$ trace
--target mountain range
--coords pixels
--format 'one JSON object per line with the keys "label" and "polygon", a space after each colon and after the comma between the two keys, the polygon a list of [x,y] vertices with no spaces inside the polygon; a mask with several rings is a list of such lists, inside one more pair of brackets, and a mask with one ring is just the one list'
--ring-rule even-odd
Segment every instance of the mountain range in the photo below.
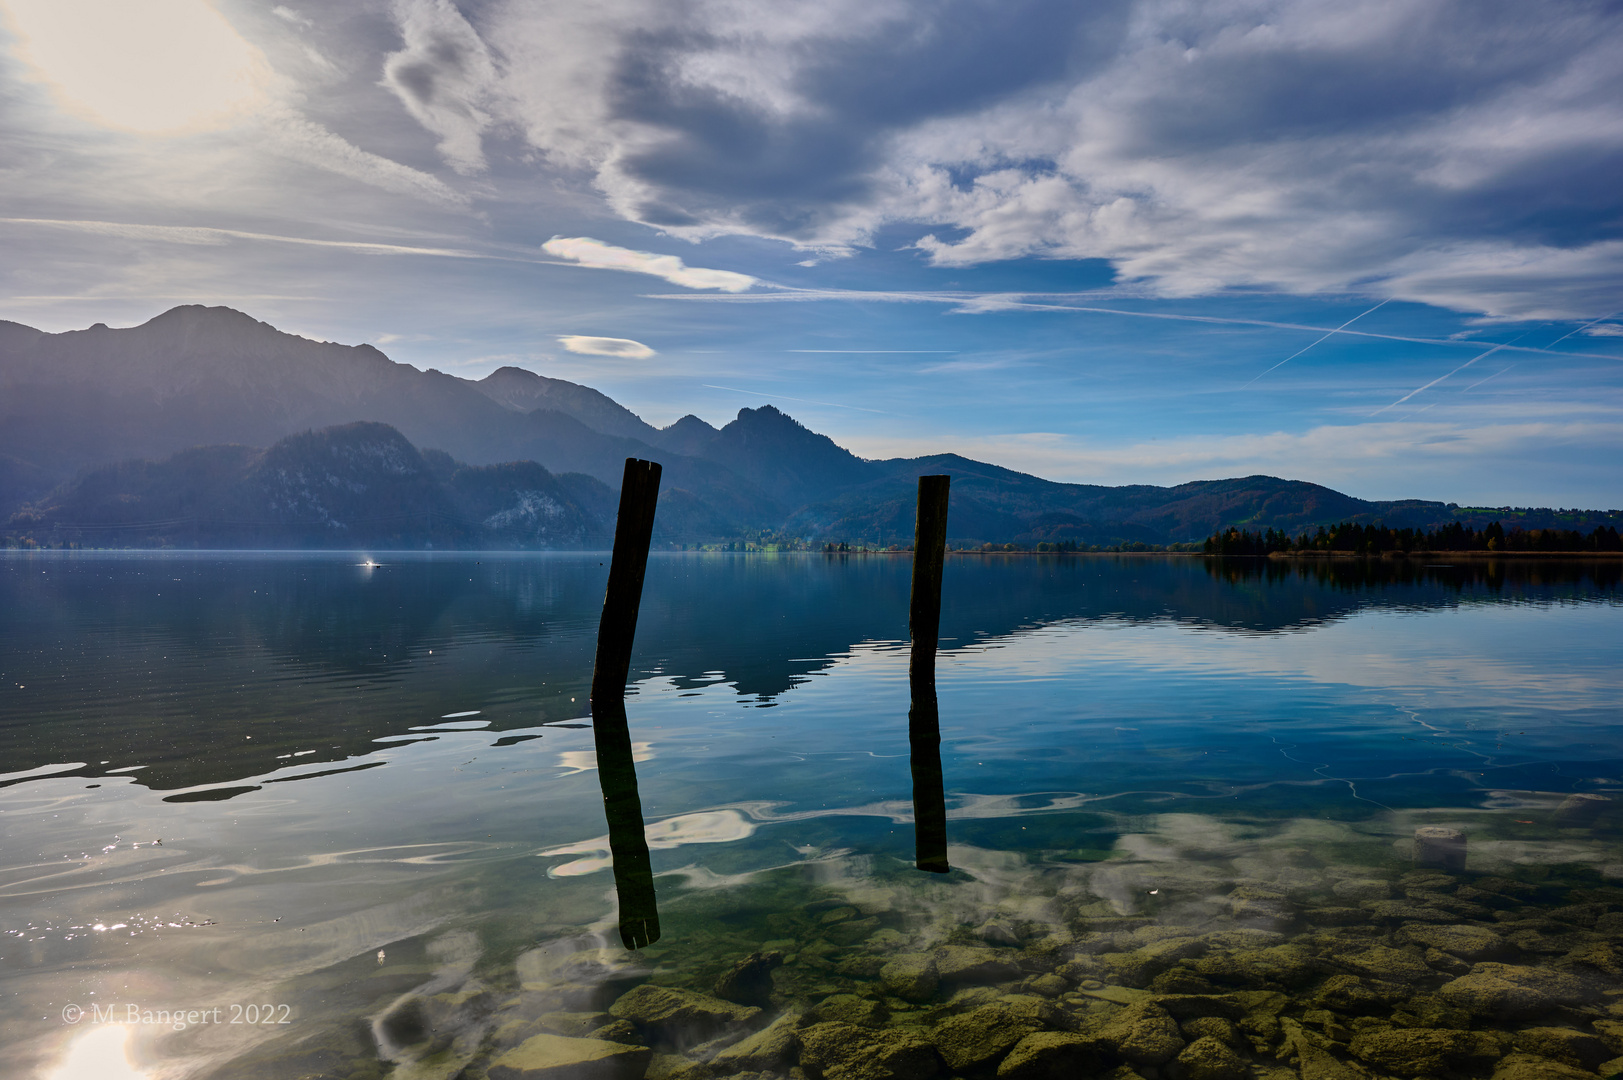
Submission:
{"label": "mountain range", "polygon": [[[889,545],[911,538],[916,477],[935,472],[954,477],[948,539],[955,545],[1065,543],[1090,546],[1190,544],[1229,526],[1302,530],[1346,520],[1430,528],[1455,520],[1481,524],[1513,515],[1428,501],[1368,502],[1310,483],[1259,476],[1159,487],[1062,484],[954,455],[863,460],[770,405],[744,410],[719,430],[694,415],[657,429],[595,389],[508,366],[476,381],[395,362],[370,345],[347,346],[294,336],[228,307],[182,306],[138,326],[51,333],[0,320],[0,520],[11,539],[72,540],[95,545],[310,546],[342,545],[568,547],[600,545],[611,535],[615,493],[626,457],[652,458],[665,467],[655,538],[671,544],[773,537]],[[1524,527],[1619,524],[1616,513],[1528,510],[1513,514]]]}

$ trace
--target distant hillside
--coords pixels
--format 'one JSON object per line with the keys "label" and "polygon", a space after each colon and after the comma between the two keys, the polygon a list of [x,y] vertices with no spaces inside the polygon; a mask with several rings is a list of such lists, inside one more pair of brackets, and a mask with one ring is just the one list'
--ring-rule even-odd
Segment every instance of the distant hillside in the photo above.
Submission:
{"label": "distant hillside", "polygon": [[[626,456],[655,459],[665,467],[656,539],[684,543],[774,536],[888,545],[911,539],[916,476],[943,471],[954,476],[948,538],[958,545],[1064,543],[1091,546],[1195,544],[1227,528],[1299,532],[1342,521],[1430,529],[1457,521],[1480,528],[1499,518],[1523,528],[1588,529],[1617,522],[1617,515],[1578,511],[1465,509],[1436,501],[1363,501],[1318,485],[1263,476],[1194,482],[1173,487],[1062,484],[954,455],[872,461],[861,459],[770,405],[744,410],[719,430],[693,415],[658,430],[598,390],[507,366],[478,381],[395,363],[374,347],[319,342],[288,334],[230,308],[184,306],[126,330],[97,326],[58,335],[0,321],[0,520],[13,538],[82,529],[165,542],[339,542],[322,512],[361,534],[415,546],[425,543],[571,546],[604,529]],[[311,469],[341,463],[361,489],[348,498]],[[389,478],[363,458],[386,447],[414,472]],[[553,526],[543,502],[524,512],[522,492],[541,492],[564,510]],[[164,522],[188,522],[190,541]],[[301,491],[320,495],[319,504],[299,502]],[[362,456],[340,462],[346,446]]]}
{"label": "distant hillside", "polygon": [[406,547],[557,548],[603,545],[614,513],[614,494],[598,480],[578,474],[555,476],[533,461],[489,466],[463,466],[441,452],[421,453],[393,428],[379,423],[359,422],[282,439],[264,451],[233,445],[192,448],[157,462],[138,460],[92,470],[11,519],[12,532],[99,546]]}

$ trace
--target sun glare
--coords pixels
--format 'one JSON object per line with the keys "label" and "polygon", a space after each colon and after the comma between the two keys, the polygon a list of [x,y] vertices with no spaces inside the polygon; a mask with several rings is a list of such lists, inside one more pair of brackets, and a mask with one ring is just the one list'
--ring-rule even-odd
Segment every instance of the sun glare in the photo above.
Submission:
{"label": "sun glare", "polygon": [[0,4],[17,38],[19,54],[50,87],[63,107],[72,113],[109,128],[147,134],[183,134],[227,127],[266,104],[271,72],[263,53],[240,36],[208,0],[0,0]]}
{"label": "sun glare", "polygon": [[147,1080],[149,1073],[130,1064],[128,1053],[132,1032],[123,1025],[97,1025],[75,1039],[68,1052],[53,1070],[47,1074],[46,1080]]}

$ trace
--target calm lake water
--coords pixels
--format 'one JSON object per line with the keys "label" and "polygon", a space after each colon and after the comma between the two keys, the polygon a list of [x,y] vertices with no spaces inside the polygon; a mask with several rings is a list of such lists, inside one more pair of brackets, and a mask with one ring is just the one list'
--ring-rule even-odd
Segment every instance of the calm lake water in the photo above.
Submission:
{"label": "calm lake water", "polygon": [[[1601,951],[1623,938],[1623,850],[1611,811],[1557,810],[1575,792],[1623,798],[1623,593],[1618,564],[1304,565],[1211,562],[1197,558],[953,556],[947,564],[938,672],[939,788],[931,733],[909,725],[906,556],[660,555],[650,560],[621,745],[600,761],[586,698],[608,557],[578,554],[10,553],[0,561],[0,1037],[19,1076],[501,1077],[503,1055],[547,1032],[654,1047],[626,1069],[672,1078],[717,1054],[717,1043],[610,1006],[643,982],[709,994],[728,967],[758,949],[785,956],[755,1027],[783,1008],[936,1048],[910,1075],[992,1075],[1010,1048],[959,1052],[948,1031],[975,1010],[1039,1002],[1037,1029],[1090,1032],[1162,997],[1192,1048],[1204,1011],[1238,1023],[1235,1052],[1262,1076],[1305,1076],[1319,1053],[1403,1077],[1388,1044],[1414,1029],[1489,1032],[1510,1052],[1595,1071],[1620,988]],[[1532,969],[1582,981],[1528,1007],[1477,1006],[1470,987]],[[841,1073],[803,1026],[800,1047],[759,1068],[712,1064],[710,1075]],[[1412,838],[1421,825],[1464,832],[1466,867],[1415,868]],[[944,804],[947,874],[918,870],[919,817]],[[1144,1076],[1200,1076],[1182,1059],[1139,1060],[1102,1049],[1098,1076],[1126,1061]],[[658,923],[658,941],[632,952],[621,943],[622,902]],[[1329,978],[1364,980],[1386,1004],[1361,1010],[1334,1002]],[[629,792],[641,800],[641,836],[606,821]],[[1448,1067],[1488,1075],[1487,1051],[1466,1049]],[[1523,1030],[1568,1031],[1565,1058]],[[651,879],[636,873],[637,844],[646,842]],[[1438,926],[1473,939],[1451,949]],[[929,986],[905,989],[909,962]]]}

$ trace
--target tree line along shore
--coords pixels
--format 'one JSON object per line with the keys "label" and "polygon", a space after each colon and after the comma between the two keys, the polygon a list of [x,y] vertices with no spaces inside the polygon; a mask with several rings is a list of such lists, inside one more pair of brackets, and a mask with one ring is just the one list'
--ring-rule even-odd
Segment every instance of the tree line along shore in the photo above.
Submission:
{"label": "tree line along shore", "polygon": [[1287,531],[1271,528],[1253,532],[1233,527],[1207,538],[1202,549],[1206,555],[1261,557],[1321,557],[1350,556],[1399,558],[1412,556],[1487,557],[1601,557],[1623,555],[1623,540],[1615,526],[1600,526],[1589,532],[1556,528],[1506,529],[1496,521],[1479,530],[1456,522],[1430,530],[1345,522],[1292,537]]}

